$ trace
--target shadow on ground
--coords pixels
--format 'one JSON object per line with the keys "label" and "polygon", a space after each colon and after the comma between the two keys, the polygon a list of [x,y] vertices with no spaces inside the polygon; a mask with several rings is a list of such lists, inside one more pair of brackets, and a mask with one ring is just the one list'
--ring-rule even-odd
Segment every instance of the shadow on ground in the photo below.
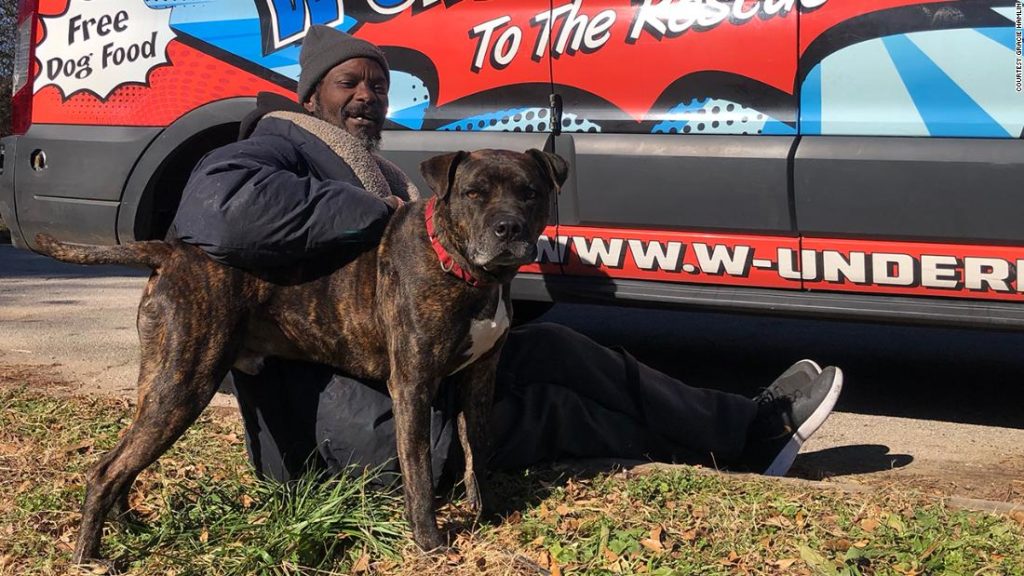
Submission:
{"label": "shadow on ground", "polygon": [[830,448],[798,455],[789,475],[802,478],[818,480],[836,476],[845,476],[874,473],[904,467],[914,461],[913,456],[906,454],[891,454],[888,446],[873,444],[864,444]]}

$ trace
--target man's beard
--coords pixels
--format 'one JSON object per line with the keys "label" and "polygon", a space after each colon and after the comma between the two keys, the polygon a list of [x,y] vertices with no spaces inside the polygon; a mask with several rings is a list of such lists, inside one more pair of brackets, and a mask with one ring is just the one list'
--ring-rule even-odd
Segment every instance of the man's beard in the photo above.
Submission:
{"label": "man's beard", "polygon": [[370,152],[375,153],[380,152],[381,135],[379,132],[375,134],[359,133],[348,132],[354,137]]}
{"label": "man's beard", "polygon": [[321,105],[319,96],[315,95],[312,100],[313,104],[313,108],[312,115],[317,118],[344,130],[355,138],[370,152],[375,153],[380,151],[381,136],[380,132],[373,134],[360,131],[356,132],[348,131],[345,125],[345,112],[344,108],[339,108],[337,114],[333,117],[323,110]]}

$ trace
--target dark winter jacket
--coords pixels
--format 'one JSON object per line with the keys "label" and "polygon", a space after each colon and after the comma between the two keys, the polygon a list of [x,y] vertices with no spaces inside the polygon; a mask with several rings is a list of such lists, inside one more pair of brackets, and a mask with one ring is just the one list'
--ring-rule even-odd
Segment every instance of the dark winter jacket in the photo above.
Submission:
{"label": "dark winter jacket", "polygon": [[263,269],[293,264],[354,245],[367,245],[378,240],[391,211],[382,198],[393,193],[407,200],[417,197],[416,190],[400,170],[382,158],[371,155],[346,131],[298,111],[274,111],[262,116],[249,137],[211,152],[196,166],[183,193],[172,233],[182,241],[200,246],[216,261],[248,269]]}

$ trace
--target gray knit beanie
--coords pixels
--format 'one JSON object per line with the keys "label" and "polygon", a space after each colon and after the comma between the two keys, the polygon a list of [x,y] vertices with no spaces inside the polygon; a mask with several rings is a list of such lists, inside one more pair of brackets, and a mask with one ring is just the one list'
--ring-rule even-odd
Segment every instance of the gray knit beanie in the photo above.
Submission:
{"label": "gray knit beanie", "polygon": [[373,44],[331,27],[322,25],[313,25],[303,40],[299,58],[301,70],[298,83],[297,92],[299,104],[307,101],[321,79],[336,65],[353,58],[368,58],[377,61],[390,81],[389,66],[382,51]]}

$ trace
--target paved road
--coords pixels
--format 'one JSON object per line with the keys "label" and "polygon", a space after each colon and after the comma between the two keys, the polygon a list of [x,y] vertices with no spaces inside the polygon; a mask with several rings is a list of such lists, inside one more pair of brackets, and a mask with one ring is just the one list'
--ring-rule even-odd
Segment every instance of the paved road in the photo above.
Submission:
{"label": "paved road", "polygon": [[[584,306],[558,306],[543,319],[567,323],[603,343],[623,345],[641,359],[693,385],[721,388],[752,394],[792,362],[805,356],[844,368],[847,383],[836,414],[807,446],[793,471],[800,476],[858,483],[914,482],[924,488],[964,496],[1024,502],[1024,381],[1023,334],[832,322],[688,312],[672,312]],[[147,273],[120,267],[70,267],[0,244],[0,363],[51,365],[89,392],[132,395],[137,367],[137,345],[134,327],[135,308]],[[218,403],[229,404],[231,399],[221,396]]]}

